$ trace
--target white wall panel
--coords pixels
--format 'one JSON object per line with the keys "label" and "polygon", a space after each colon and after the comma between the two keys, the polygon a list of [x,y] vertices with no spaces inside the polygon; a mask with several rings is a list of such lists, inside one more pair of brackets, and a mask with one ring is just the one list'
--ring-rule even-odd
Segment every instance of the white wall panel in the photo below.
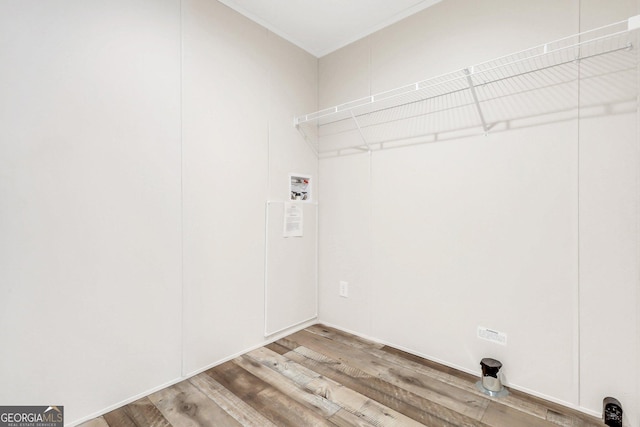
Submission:
{"label": "white wall panel", "polygon": [[371,60],[370,49],[370,41],[368,37],[351,44],[344,48],[323,57],[319,64],[318,82],[323,89],[319,91],[319,108],[321,109],[369,96],[371,92],[371,84],[369,77]]}
{"label": "white wall panel", "polygon": [[[370,155],[365,153],[346,157],[329,158],[320,162],[320,176],[322,183],[320,190],[320,250],[319,257],[321,286],[319,290],[322,321],[370,336],[372,319],[375,313],[371,310],[373,301],[371,269],[372,269],[371,220]],[[349,293],[348,298],[339,296],[339,285],[342,280],[348,283]]]}
{"label": "white wall panel", "polygon": [[180,377],[180,74],[179,2],[171,0],[97,1],[0,1],[0,10],[0,150],[0,316],[1,404],[64,404],[68,423]]}
{"label": "white wall panel", "polygon": [[[449,141],[375,153],[373,163],[373,291],[376,296],[373,304],[375,336],[477,374],[482,357],[496,357],[506,365],[503,371],[510,385],[571,402],[577,393],[572,368],[575,364],[574,331],[576,310],[573,297],[577,282],[577,194],[576,124],[565,123],[454,141]],[[475,337],[478,325],[508,334],[507,346],[484,342]]]}
{"label": "white wall panel", "polygon": [[[622,403],[627,425],[637,425],[640,420],[640,303],[640,279],[638,225],[640,219],[639,186],[640,166],[637,101],[638,79],[637,54],[635,63],[629,63],[626,71],[612,73],[611,69],[600,70],[596,77],[583,81],[580,90],[583,118],[580,123],[580,367],[580,397],[582,406],[598,410],[602,408],[602,401],[605,396],[614,396]],[[638,13],[640,3],[636,0],[619,0],[603,8],[600,2],[587,0],[581,2],[581,25],[584,30],[621,20]],[[595,75],[586,64],[582,71],[583,75]]]}
{"label": "white wall panel", "polygon": [[302,235],[295,237],[283,237],[285,210],[285,204],[281,202],[270,202],[267,206],[266,255],[265,300],[265,335],[272,335],[307,321],[315,319],[318,313],[317,278],[318,274],[317,265],[318,208],[315,203],[300,203],[299,208],[302,213]]}
{"label": "white wall panel", "polygon": [[[270,202],[267,208],[269,221],[267,225],[265,295],[265,334],[271,334],[316,317],[318,309],[317,283],[318,271],[318,244],[317,240],[318,222],[317,190],[319,185],[317,157],[293,125],[293,117],[303,111],[311,111],[317,109],[317,61],[305,52],[292,46],[278,36],[270,35],[269,44],[270,67],[268,85],[269,89],[268,128],[269,165],[268,196]],[[284,204],[290,197],[290,173],[311,177],[311,203],[303,203],[304,232],[303,237],[283,238]]]}
{"label": "white wall panel", "polygon": [[269,184],[268,195],[271,200],[286,200],[289,196],[289,173],[297,173],[312,177],[312,193],[315,194],[319,184],[317,174],[318,162],[315,154],[304,141],[301,135],[293,125],[293,117],[304,112],[314,111],[317,107],[317,87],[318,65],[317,60],[301,49],[295,48],[288,42],[275,35],[269,34],[269,61],[270,69],[267,83],[269,90],[269,106],[268,110],[269,126]]}
{"label": "white wall panel", "polygon": [[268,70],[266,57],[268,31],[218,2],[189,0],[183,2],[183,150],[185,323],[184,374],[188,374],[258,342],[262,328],[262,290],[264,263],[264,202],[267,192],[267,93],[264,83]]}
{"label": "white wall panel", "polygon": [[576,33],[578,29],[578,2],[569,0],[546,0],[531,2],[504,0],[481,1],[449,0],[439,3],[394,25],[370,35],[371,63],[370,77],[372,93],[376,93],[460,69]]}
{"label": "white wall panel", "polygon": [[638,241],[636,231],[638,216],[638,138],[635,129],[637,118],[635,113],[614,118],[608,117],[581,121],[580,191],[580,290],[581,396],[585,406],[595,409],[601,408],[604,396],[614,396],[622,403],[628,417],[636,417],[637,388],[630,379],[637,375],[639,365],[637,320],[638,314]]}
{"label": "white wall panel", "polygon": [[[190,0],[183,2],[183,99],[184,237],[185,323],[184,374],[193,373],[264,340],[265,204],[270,196],[283,201],[288,194],[287,180],[289,171],[316,175],[317,161],[293,126],[295,112],[315,109],[317,95],[315,79],[317,60],[218,2]],[[315,290],[315,232],[307,234],[305,244],[311,242],[312,252],[307,255],[305,271],[312,271],[314,275],[291,278],[288,270],[282,268],[288,253],[273,252],[275,265],[267,266],[273,285],[299,286],[298,290]],[[315,291],[309,294],[315,312]],[[309,223],[315,230],[315,220],[309,217]]]}

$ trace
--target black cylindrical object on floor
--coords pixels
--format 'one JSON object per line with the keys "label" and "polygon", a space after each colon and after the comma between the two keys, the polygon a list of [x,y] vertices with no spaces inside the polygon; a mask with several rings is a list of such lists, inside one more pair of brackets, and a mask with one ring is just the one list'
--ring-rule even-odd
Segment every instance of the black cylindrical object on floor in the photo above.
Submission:
{"label": "black cylindrical object on floor", "polygon": [[607,426],[614,427],[623,427],[623,414],[622,407],[619,401],[612,397],[606,397],[603,401],[603,418],[604,422]]}

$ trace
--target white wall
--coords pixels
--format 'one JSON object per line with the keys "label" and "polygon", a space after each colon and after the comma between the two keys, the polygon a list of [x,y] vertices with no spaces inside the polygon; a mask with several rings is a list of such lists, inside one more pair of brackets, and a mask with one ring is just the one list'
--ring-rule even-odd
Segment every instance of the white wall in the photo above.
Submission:
{"label": "white wall", "polygon": [[295,114],[317,108],[317,59],[214,1],[178,0],[99,1],[95,0],[20,1],[0,0],[0,299],[0,404],[63,404],[70,425],[264,342],[264,203],[269,198],[286,198],[286,173],[293,171],[317,175],[317,162],[291,124]]}
{"label": "white wall", "polygon": [[70,0],[51,2],[32,1],[0,2],[0,92],[0,175],[0,317],[0,378],[0,403],[5,404],[64,404],[69,422],[180,376],[180,75],[179,10],[177,1],[128,1],[109,2]]}
{"label": "white wall", "polygon": [[[601,75],[582,84],[580,93],[583,118],[580,122],[579,178],[580,247],[580,405],[597,410],[602,404],[603,394],[613,395],[620,400],[633,426],[640,422],[640,286],[638,229],[640,193],[640,167],[637,100],[639,72],[637,64],[622,64],[618,68],[633,67],[610,75],[597,72],[587,66],[583,67],[583,75]],[[581,25],[587,30],[640,12],[637,1],[616,1],[617,7],[602,7],[601,2],[582,0],[581,5]],[[638,46],[637,35],[634,43]]]}
{"label": "white wall", "polygon": [[[0,165],[0,373],[2,404],[63,404],[70,424],[264,342],[264,201],[286,199],[289,171],[321,177],[314,190],[321,202],[321,319],[476,373],[479,358],[489,354],[503,359],[508,384],[590,411],[599,412],[602,397],[609,393],[622,399],[629,420],[638,422],[639,350],[637,119],[634,112],[547,124],[471,138],[323,160],[320,167],[291,124],[293,115],[327,106],[445,72],[636,13],[637,1],[557,1],[533,2],[448,0],[322,59],[318,60],[216,2],[205,0],[61,1],[0,0]],[[507,331],[510,345],[499,348],[474,338],[477,324]],[[587,109],[589,86],[572,84],[563,90],[564,102]],[[338,280],[350,281],[350,298],[338,298]],[[603,337],[613,323],[618,347],[608,346]],[[602,305],[605,291],[621,296],[619,305]],[[496,296],[488,307],[482,304],[486,292]],[[531,368],[542,364],[550,370],[545,373]]]}
{"label": "white wall", "polygon": [[[585,65],[568,69],[572,81],[553,91],[543,110],[568,110],[522,122],[507,132],[503,123],[486,136],[481,135],[359,154],[323,158],[320,163],[321,242],[320,263],[321,321],[387,342],[476,374],[481,357],[494,356],[505,362],[504,375],[508,385],[596,414],[600,412],[603,397],[611,394],[622,400],[630,426],[639,420],[638,271],[638,144],[636,103],[595,111],[587,106],[610,101],[613,87],[622,84],[633,100],[638,70],[578,82],[579,71],[590,72]],[[637,1],[563,1],[525,2],[448,0],[319,60],[320,109],[461,68],[634,15],[639,10]],[[476,339],[476,326],[489,327],[508,333],[507,347]],[[338,281],[349,281],[352,293],[348,299],[338,297]],[[610,292],[618,297],[618,305],[605,306],[604,298]],[[605,338],[613,327],[614,346]]]}
{"label": "white wall", "polygon": [[[293,126],[293,117],[300,111],[314,110],[316,106],[317,59],[288,43],[218,2],[206,0],[183,0],[184,49],[183,54],[183,150],[185,327],[184,374],[193,373],[264,340],[265,201],[284,200],[288,195],[288,173],[295,172],[317,176],[317,160]],[[316,263],[311,257],[307,262],[312,266]]]}

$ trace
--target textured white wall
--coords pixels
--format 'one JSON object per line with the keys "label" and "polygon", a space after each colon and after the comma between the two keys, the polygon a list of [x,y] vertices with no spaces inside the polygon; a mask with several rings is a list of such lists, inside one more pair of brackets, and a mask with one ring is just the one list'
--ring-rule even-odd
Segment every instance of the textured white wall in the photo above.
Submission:
{"label": "textured white wall", "polygon": [[[597,119],[586,117],[595,111],[586,107],[613,99],[613,87],[623,85],[630,94],[636,90],[637,69],[626,73],[563,85],[550,93],[545,110],[568,108],[573,110],[524,121],[508,132],[499,127],[485,136],[468,137],[356,155],[326,158],[320,161],[321,241],[320,274],[321,320],[390,343],[477,374],[481,357],[493,356],[503,360],[506,379],[510,385],[596,414],[601,410],[602,398],[611,394],[623,400],[629,425],[638,424],[639,335],[638,252],[638,144],[636,103],[599,110]],[[448,0],[319,60],[320,109],[440,74],[634,15],[638,10],[637,0],[536,2]],[[494,328],[509,334],[506,348],[476,339],[476,326]],[[354,291],[348,299],[338,297],[338,281],[347,280]],[[617,295],[618,305],[606,305],[605,297],[610,294]],[[577,121],[577,105],[582,105],[582,119]],[[606,94],[596,88],[608,84]],[[577,65],[571,75],[578,77]]]}
{"label": "textured white wall", "polygon": [[24,1],[0,0],[0,204],[0,400],[1,404],[65,404],[66,422],[71,424],[265,342],[263,334],[265,200],[286,198],[289,171],[317,176],[317,161],[292,125],[294,115],[317,107],[317,59],[217,2],[202,0],[154,0],[110,1],[88,0]]}

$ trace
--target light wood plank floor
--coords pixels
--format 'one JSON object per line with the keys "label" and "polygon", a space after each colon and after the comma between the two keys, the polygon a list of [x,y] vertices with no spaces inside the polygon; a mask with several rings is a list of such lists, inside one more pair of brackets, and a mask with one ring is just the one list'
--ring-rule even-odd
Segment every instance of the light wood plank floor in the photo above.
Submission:
{"label": "light wood plank floor", "polygon": [[338,426],[523,427],[600,427],[604,425],[599,419],[517,392],[498,400],[487,397],[474,388],[478,378],[386,346],[368,341],[322,325],[315,325],[247,354],[83,424],[82,427],[120,427],[245,426],[268,427]]}

